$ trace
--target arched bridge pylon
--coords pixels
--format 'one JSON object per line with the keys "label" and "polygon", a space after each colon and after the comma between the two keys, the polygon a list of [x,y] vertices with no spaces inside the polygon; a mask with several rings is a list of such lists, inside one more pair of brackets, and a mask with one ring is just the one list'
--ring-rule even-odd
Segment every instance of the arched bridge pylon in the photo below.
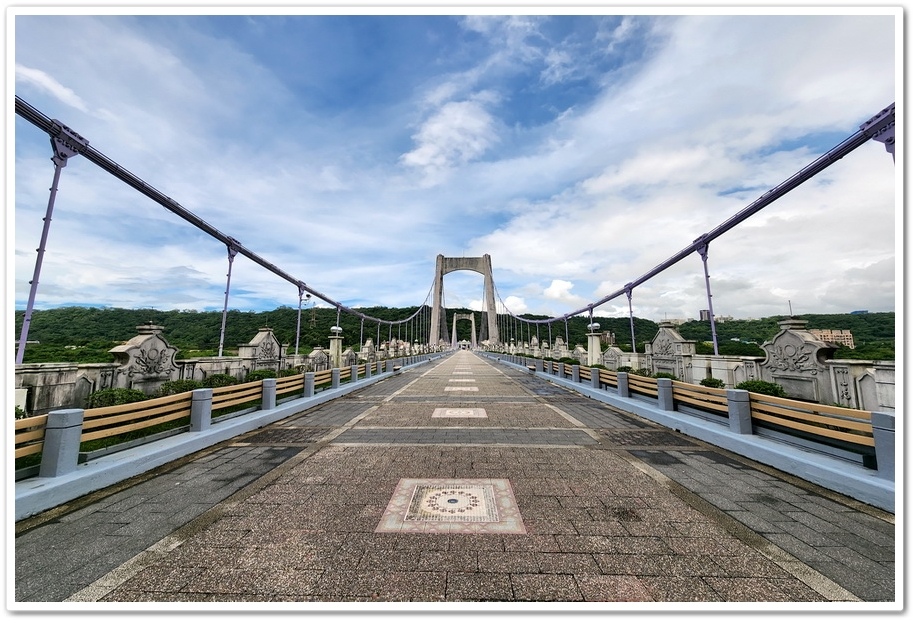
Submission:
{"label": "arched bridge pylon", "polygon": [[453,316],[451,339],[451,346],[454,350],[458,347],[457,330],[457,322],[460,320],[470,320],[472,326],[470,343],[472,349],[477,349],[476,323],[474,313],[465,314],[455,313]]}
{"label": "arched bridge pylon", "polygon": [[465,270],[480,273],[484,278],[484,299],[486,319],[481,324],[487,328],[487,339],[492,343],[499,343],[499,332],[497,320],[495,290],[493,281],[491,260],[489,254],[478,257],[446,257],[439,253],[436,260],[436,272],[434,280],[432,310],[430,322],[429,345],[438,345],[440,340],[449,340],[444,327],[444,313],[442,301],[443,293],[443,279],[444,275],[454,271]]}

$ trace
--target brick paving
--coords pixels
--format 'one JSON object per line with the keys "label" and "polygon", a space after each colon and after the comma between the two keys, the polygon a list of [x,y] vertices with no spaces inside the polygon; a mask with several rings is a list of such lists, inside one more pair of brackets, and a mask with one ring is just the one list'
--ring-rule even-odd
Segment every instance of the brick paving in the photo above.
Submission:
{"label": "brick paving", "polygon": [[[627,602],[727,602],[745,608],[749,602],[814,604],[826,609],[848,602],[867,602],[887,610],[899,598],[895,593],[895,517],[590,400],[516,370],[461,352],[427,366],[412,368],[365,389],[17,524],[15,544],[15,601],[23,605],[44,602],[103,603],[125,607],[152,602],[546,602],[568,604]],[[407,533],[375,531],[400,481],[404,479],[507,479],[526,531],[522,534],[442,532]],[[484,409],[487,418],[431,418],[435,408]],[[444,391],[458,385],[477,388],[476,392]]]}

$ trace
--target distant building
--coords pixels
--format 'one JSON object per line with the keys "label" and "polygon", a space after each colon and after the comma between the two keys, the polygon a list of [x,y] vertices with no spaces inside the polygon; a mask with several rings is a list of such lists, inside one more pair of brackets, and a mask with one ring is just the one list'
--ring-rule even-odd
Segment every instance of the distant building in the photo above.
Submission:
{"label": "distant building", "polygon": [[843,345],[851,349],[855,349],[854,340],[850,330],[826,329],[807,329],[816,339],[826,342],[831,342]]}
{"label": "distant building", "polygon": [[850,312],[850,314],[867,314],[868,312],[868,310],[858,310]]}
{"label": "distant building", "polygon": [[[699,320],[707,322],[709,321],[709,310],[705,309],[701,309],[699,312]],[[714,317],[717,322],[725,322],[734,321],[734,317],[730,316],[718,315]]]}

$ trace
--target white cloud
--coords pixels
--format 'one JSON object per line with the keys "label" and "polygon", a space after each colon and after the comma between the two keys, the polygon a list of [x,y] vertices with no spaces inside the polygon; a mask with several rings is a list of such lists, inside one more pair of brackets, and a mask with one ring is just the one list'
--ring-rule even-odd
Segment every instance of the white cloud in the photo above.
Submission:
{"label": "white cloud", "polygon": [[[867,17],[762,19],[718,16],[624,19],[615,31],[599,31],[594,51],[551,42],[538,30],[547,18],[466,18],[464,26],[480,34],[480,44],[434,60],[444,67],[411,86],[391,109],[374,110],[361,125],[331,113],[318,114],[297,97],[293,79],[240,41],[193,27],[193,19],[151,24],[137,19],[86,17],[27,20],[17,40],[17,93],[87,137],[93,146],[262,256],[335,299],[398,306],[418,305],[428,293],[437,252],[450,256],[492,254],[500,296],[513,313],[562,314],[616,290],[664,260],[820,155],[824,134],[847,135],[894,97],[893,44],[890,29]],[[806,311],[884,310],[893,305],[895,165],[880,145],[869,143],[712,244],[709,261],[716,314],[749,317],[784,313],[786,298]],[[63,173],[38,304],[63,304],[77,295],[129,306],[178,303],[190,294],[144,294],[141,281],[165,285],[164,275],[194,286],[194,297],[220,307],[226,269],[225,247],[83,160],[75,159]],[[15,250],[17,301],[27,290],[51,174],[46,136],[17,119]],[[531,89],[596,70],[587,54],[623,54],[650,35],[648,49],[595,81],[607,87],[590,99],[575,98],[553,122],[532,127],[504,122]],[[695,255],[634,291],[634,312],[644,318],[695,317],[706,302],[700,258]],[[296,303],[296,288],[241,258],[234,267],[232,305],[257,305],[257,299]],[[452,306],[480,305],[481,276],[465,281],[449,276]],[[72,25],[103,46],[87,46],[77,55],[55,32]],[[626,315],[625,297],[594,311]]]}
{"label": "white cloud", "polygon": [[417,145],[413,150],[404,154],[400,159],[406,166],[420,168],[429,176],[435,177],[439,174],[454,167],[464,165],[484,155],[498,140],[498,134],[493,116],[486,110],[486,104],[493,100],[493,93],[481,93],[474,99],[457,102],[448,102],[422,124],[419,130],[413,137]]}
{"label": "white cloud", "polygon": [[584,298],[578,295],[572,293],[574,283],[564,280],[554,279],[548,287],[544,289],[543,294],[546,298],[558,301],[565,304],[572,305],[580,305],[586,302]]}
{"label": "white cloud", "polygon": [[38,69],[31,68],[20,64],[16,64],[15,69],[17,82],[26,83],[50,94],[58,100],[67,105],[84,112],[88,111],[86,103],[71,89],[63,85],[54,78],[45,72]]}

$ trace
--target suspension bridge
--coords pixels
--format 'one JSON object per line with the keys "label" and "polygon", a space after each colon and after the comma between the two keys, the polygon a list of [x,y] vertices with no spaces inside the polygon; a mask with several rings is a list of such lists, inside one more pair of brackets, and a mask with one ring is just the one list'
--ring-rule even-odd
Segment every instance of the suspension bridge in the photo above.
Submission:
{"label": "suspension bridge", "polygon": [[[862,144],[877,139],[894,154],[894,105],[882,110],[839,145],[657,266],[590,304],[549,319],[524,318],[509,311],[493,282],[491,259],[438,257],[429,296],[414,312],[399,320],[378,319],[342,304],[267,260],[106,157],[66,125],[47,117],[17,97],[16,112],[50,136],[56,169],[16,362],[25,348],[58,179],[68,159],[81,155],[228,247],[227,299],[233,259],[241,254],[295,286],[301,298],[312,295],[337,310],[431,347],[426,352],[369,364],[186,394],[99,410],[65,409],[16,424],[16,455],[42,452],[40,470],[15,482],[15,571],[11,610],[44,610],[49,602],[130,609],[149,602],[298,602],[453,602],[460,601],[584,603],[615,602],[726,602],[740,610],[752,602],[863,612],[901,609],[903,582],[895,508],[894,417],[882,413],[853,417],[835,407],[821,407],[616,372],[505,353],[502,347],[550,325],[594,312],[696,252],[703,260],[713,322],[706,253],[709,244]],[[493,349],[458,350],[455,326],[445,323],[444,275],[461,269],[484,275],[480,328],[472,324],[472,339]],[[93,455],[80,454],[80,442],[104,429],[181,416],[191,423],[172,434]],[[787,437],[760,434],[775,418],[826,445],[846,445],[845,454],[825,453]],[[850,460],[849,439],[872,460]],[[254,401],[258,406],[233,412],[231,406]]]}
{"label": "suspension bridge", "polygon": [[222,355],[233,262],[237,255],[241,255],[298,288],[300,315],[304,295],[326,302],[340,313],[353,314],[362,322],[376,323],[379,336],[382,326],[410,329],[412,340],[438,347],[440,342],[451,343],[442,311],[443,275],[456,271],[473,271],[484,276],[483,318],[477,340],[495,345],[504,343],[500,335],[520,337],[533,326],[567,321],[571,317],[587,314],[591,323],[595,309],[625,295],[630,309],[632,346],[635,350],[635,336],[632,329],[632,296],[636,288],[695,253],[701,255],[707,293],[708,313],[716,355],[718,349],[708,267],[708,248],[711,243],[870,140],[881,142],[893,157],[895,153],[895,105],[892,104],[861,124],[856,132],[783,182],[768,190],[757,199],[710,231],[701,234],[690,244],[648,271],[595,301],[557,317],[530,319],[512,313],[501,298],[493,281],[491,260],[488,255],[478,258],[437,258],[433,284],[425,301],[409,316],[396,320],[383,320],[354,309],[319,291],[244,245],[236,238],[205,221],[170,197],[115,162],[93,147],[88,140],[58,120],[50,118],[16,95],[15,113],[49,135],[53,154],[54,174],[17,349],[16,363],[22,363],[40,279],[40,274],[61,173],[70,158],[81,156],[181,218],[192,226],[227,245],[228,266],[219,349]]}

